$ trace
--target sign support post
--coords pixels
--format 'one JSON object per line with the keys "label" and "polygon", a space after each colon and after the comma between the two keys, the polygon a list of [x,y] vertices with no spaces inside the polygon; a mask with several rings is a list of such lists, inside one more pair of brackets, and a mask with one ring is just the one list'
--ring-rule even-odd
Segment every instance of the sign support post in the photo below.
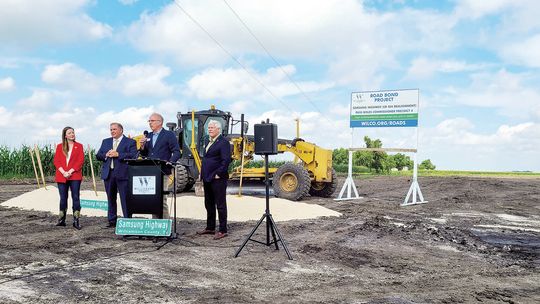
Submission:
{"label": "sign support post", "polygon": [[[351,149],[349,149],[348,154],[348,175],[340,192],[338,196],[338,198],[334,199],[335,201],[348,200],[358,199],[363,198],[358,195],[358,194],[353,178],[352,173],[353,153],[352,149],[354,141],[354,128],[351,128],[351,146],[350,144]],[[351,197],[351,188],[354,189],[355,197]],[[347,193],[347,197],[342,197],[346,189]]]}
{"label": "sign support post", "polygon": [[[427,201],[425,201],[420,188],[417,177],[418,173],[417,152],[414,153],[413,174],[413,178],[412,182],[405,199],[401,205],[401,206],[405,206],[418,204],[427,203]],[[416,136],[417,140],[416,144],[418,149],[418,129],[416,129]],[[412,200],[413,201],[409,202],[409,199],[411,196],[412,193]],[[418,202],[417,199],[417,195],[420,200]]]}
{"label": "sign support post", "polygon": [[[342,188],[339,194],[338,198],[334,199],[335,201],[348,200],[358,199],[363,198],[359,196],[359,195],[355,185],[354,182],[352,175],[352,169],[353,151],[349,150],[348,153],[349,157],[348,166],[348,175]],[[351,198],[351,189],[353,189],[355,196]],[[347,195],[344,199],[343,195],[345,191],[347,191]]]}

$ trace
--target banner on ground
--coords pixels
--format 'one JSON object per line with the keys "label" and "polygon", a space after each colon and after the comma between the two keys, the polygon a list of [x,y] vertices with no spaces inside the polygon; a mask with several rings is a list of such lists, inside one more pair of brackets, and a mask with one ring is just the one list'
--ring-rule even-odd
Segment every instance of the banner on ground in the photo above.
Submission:
{"label": "banner on ground", "polygon": [[404,90],[368,91],[364,92],[353,92],[351,97],[350,128],[365,127],[418,127],[418,121],[419,89],[406,89]]}

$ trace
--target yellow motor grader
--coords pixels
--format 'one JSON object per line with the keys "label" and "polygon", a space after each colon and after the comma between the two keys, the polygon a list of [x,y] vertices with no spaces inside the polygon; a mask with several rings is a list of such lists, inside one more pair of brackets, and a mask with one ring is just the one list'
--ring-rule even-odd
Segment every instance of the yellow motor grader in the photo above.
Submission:
{"label": "yellow motor grader", "polygon": [[[252,135],[247,135],[248,125],[241,114],[241,120],[234,120],[230,112],[220,111],[213,106],[208,110],[184,113],[177,112],[178,123],[167,123],[167,127],[176,133],[181,149],[181,156],[177,170],[177,191],[190,191],[199,175],[200,167],[200,158],[204,157],[206,145],[209,139],[207,128],[210,119],[219,121],[222,126],[222,135],[231,142],[232,158],[240,164],[233,168],[230,177],[230,182],[239,185],[241,190],[243,184],[257,184],[264,188],[264,168],[246,168],[246,164],[254,159],[254,144]],[[292,140],[278,139],[278,153],[290,152],[296,156],[295,162],[286,163],[277,168],[269,167],[269,173],[272,180],[272,188],[275,196],[291,200],[300,200],[307,195],[329,197],[336,191],[337,181],[335,171],[332,167],[332,151],[325,149],[296,137]],[[232,134],[233,127],[239,127],[240,134]]]}

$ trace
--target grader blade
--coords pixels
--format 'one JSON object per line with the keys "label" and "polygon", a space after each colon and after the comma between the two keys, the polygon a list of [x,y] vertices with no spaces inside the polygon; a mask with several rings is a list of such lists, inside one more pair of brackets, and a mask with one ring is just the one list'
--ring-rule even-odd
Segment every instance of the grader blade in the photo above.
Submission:
{"label": "grader blade", "polygon": [[[232,195],[239,195],[239,192],[241,195],[256,196],[265,196],[265,184],[264,180],[250,179],[243,180],[241,188],[240,190],[240,179],[233,179],[228,181],[227,194]],[[274,196],[274,192],[271,184],[269,190],[270,196]]]}

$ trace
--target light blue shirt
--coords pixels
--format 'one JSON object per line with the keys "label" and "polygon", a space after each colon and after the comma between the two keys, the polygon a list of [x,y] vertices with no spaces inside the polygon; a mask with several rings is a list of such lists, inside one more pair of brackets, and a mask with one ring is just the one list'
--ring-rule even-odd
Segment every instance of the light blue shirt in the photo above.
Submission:
{"label": "light blue shirt", "polygon": [[160,129],[159,132],[156,133],[156,132],[153,133],[152,140],[152,147],[154,147],[160,132],[161,132],[162,129]]}

